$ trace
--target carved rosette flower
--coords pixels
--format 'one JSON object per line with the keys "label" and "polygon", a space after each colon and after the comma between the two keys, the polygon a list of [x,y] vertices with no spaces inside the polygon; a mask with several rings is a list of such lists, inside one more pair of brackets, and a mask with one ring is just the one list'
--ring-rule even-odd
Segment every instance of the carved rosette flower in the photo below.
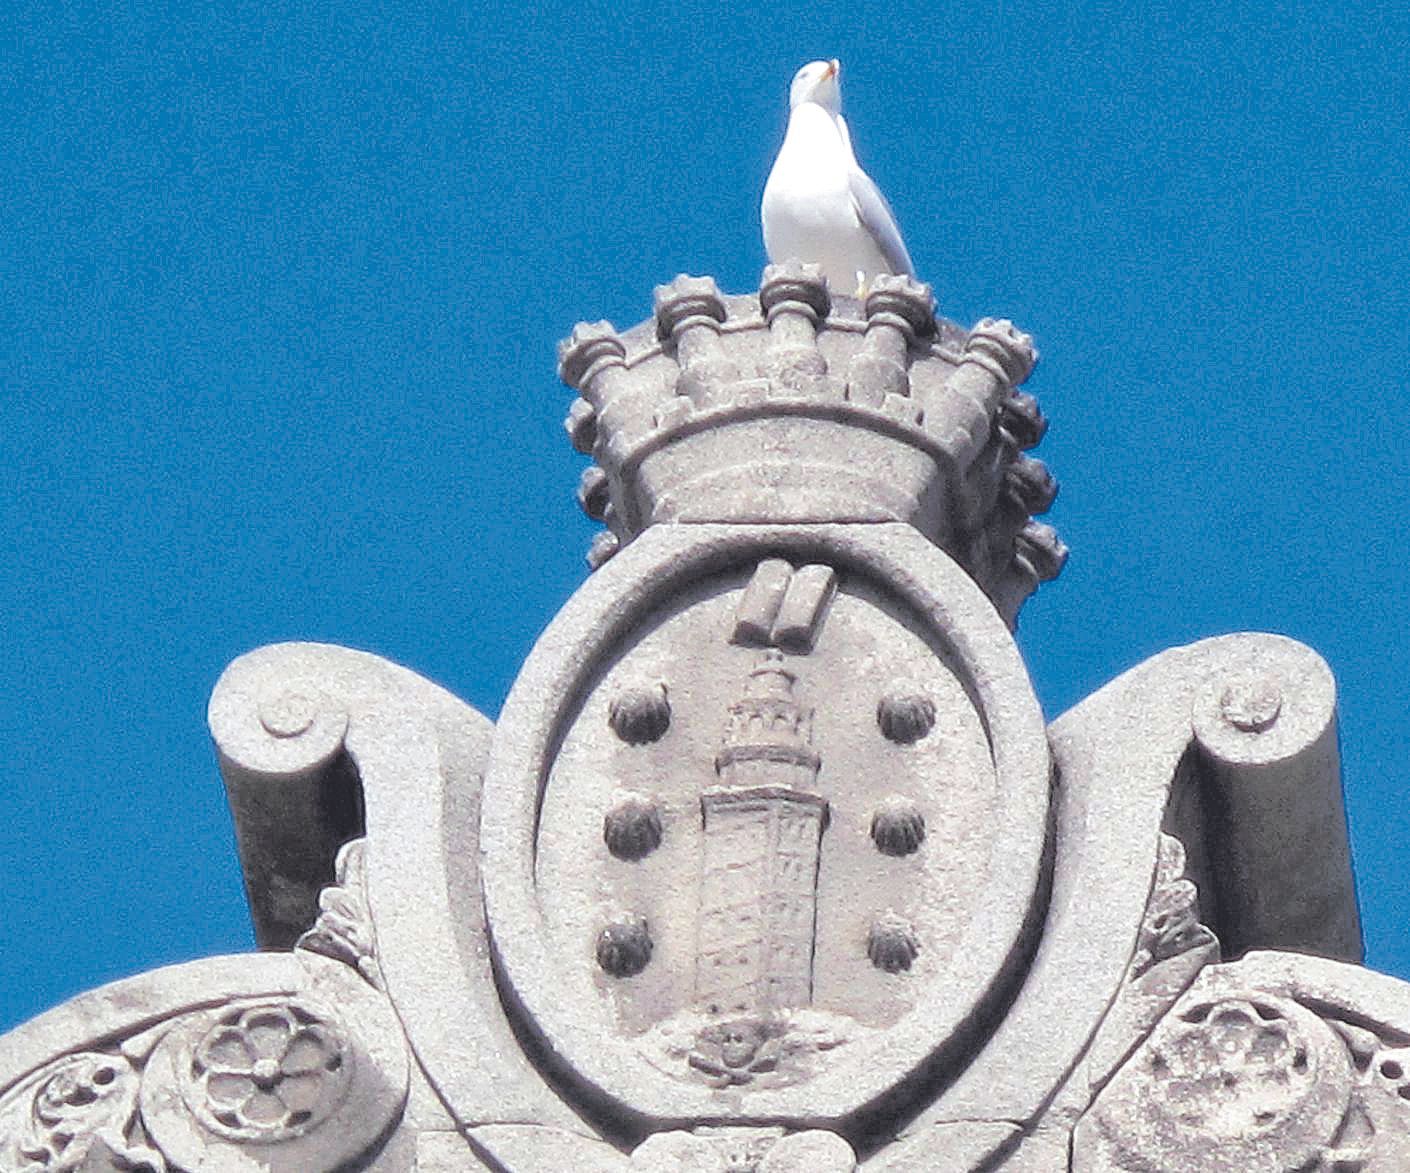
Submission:
{"label": "carved rosette flower", "polygon": [[1291,1000],[1252,992],[1187,1002],[1164,1021],[1149,1041],[1117,1075],[1096,1104],[1096,1118],[1119,1168],[1144,1171],[1179,1164],[1224,1169],[1266,1169],[1280,1172],[1325,1167],[1318,1163],[1334,1144],[1350,1105],[1352,1071],[1345,1046],[1318,1016]]}
{"label": "carved rosette flower", "polygon": [[193,1048],[184,1088],[186,1103],[201,1121],[214,1132],[234,1140],[267,1142],[296,1137],[316,1127],[332,1113],[347,1092],[350,1075],[349,1051],[339,1027],[294,1004],[272,1003],[236,1009],[221,1016]]}
{"label": "carved rosette flower", "polygon": [[665,684],[659,683],[625,688],[614,697],[609,704],[608,721],[614,732],[624,741],[632,745],[641,745],[656,741],[663,736],[670,724],[671,709]]}
{"label": "carved rosette flower", "polygon": [[924,815],[913,800],[900,796],[892,796],[884,801],[873,814],[870,832],[877,849],[884,854],[897,857],[913,854],[919,848],[925,837],[926,831]]}
{"label": "carved rosette flower", "polygon": [[882,697],[878,704],[877,713],[878,726],[885,737],[898,744],[912,744],[928,734],[935,724],[936,710],[934,702],[930,697],[918,692],[895,692]]}
{"label": "carved rosette flower", "polygon": [[1306,1046],[1297,1039],[1287,1020],[1270,1009],[1251,1002],[1232,1000],[1201,1009],[1186,1018],[1187,1026],[1150,1057],[1150,1071],[1164,1089],[1177,1117],[1231,1135],[1239,1135],[1274,1119],[1294,1103],[1310,1078]]}

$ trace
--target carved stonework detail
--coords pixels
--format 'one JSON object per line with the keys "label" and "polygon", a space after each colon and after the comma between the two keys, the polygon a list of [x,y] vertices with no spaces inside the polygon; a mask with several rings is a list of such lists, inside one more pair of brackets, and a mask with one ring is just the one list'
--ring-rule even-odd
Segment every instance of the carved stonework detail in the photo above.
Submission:
{"label": "carved stonework detail", "polygon": [[1171,834],[1159,834],[1158,858],[1136,945],[1119,990],[1088,1053],[1086,1064],[1087,1095],[1094,1094],[1106,1081],[1112,1070],[1125,1060],[1206,966],[1218,960],[1219,944],[1213,933],[1200,921],[1199,891],[1186,874],[1186,856],[1180,840]]}
{"label": "carved stonework detail", "polygon": [[631,1169],[654,1172],[665,1169],[680,1170],[684,1173],[852,1173],[857,1167],[856,1155],[849,1143],[835,1133],[822,1130],[808,1130],[786,1134],[783,1128],[734,1127],[724,1128],[701,1127],[691,1132],[659,1132],[646,1140],[632,1154]]}
{"label": "carved stonework detail", "polygon": [[189,1065],[180,1071],[183,1098],[194,1115],[212,1132],[236,1141],[263,1143],[299,1137],[326,1121],[346,1095],[350,1080],[350,1054],[342,1031],[336,1023],[299,1004],[276,1002],[232,1009],[222,1014],[191,1049]]}
{"label": "carved stonework detail", "polygon": [[[652,1122],[827,1123],[843,1134],[912,1077],[919,1087],[955,1032],[987,1019],[987,1002],[1016,980],[1040,885],[1050,772],[1040,713],[994,606],[952,562],[908,527],[896,525],[738,526],[705,523],[655,526],[591,583],[561,626],[546,632],[501,715],[485,777],[481,876],[499,986],[517,995],[522,1027],[589,1085]],[[629,745],[612,721],[624,692],[669,679],[670,729],[662,738]],[[700,321],[698,357],[730,338]]]}
{"label": "carved stonework detail", "polygon": [[807,654],[817,642],[837,585],[836,572],[828,565],[810,564],[797,568],[783,559],[767,559],[760,562],[737,607],[733,640],[743,645],[770,646],[798,654]]}
{"label": "carved stonework detail", "polygon": [[885,737],[898,744],[911,744],[928,734],[935,724],[936,710],[933,700],[921,693],[909,692],[897,692],[886,695],[878,702],[877,713],[878,726]]}
{"label": "carved stonework detail", "polygon": [[[126,1057],[117,1054],[85,1052],[64,1057],[4,1100],[29,1100],[19,1137],[0,1138],[0,1154],[5,1169],[25,1173],[165,1173],[167,1166],[160,1152],[146,1144],[136,1112],[141,1074]],[[7,1119],[14,1120],[6,1102],[0,1102],[0,1128]]]}
{"label": "carved stonework detail", "polygon": [[856,1173],[860,1151],[870,1173],[1403,1173],[1410,1168],[1410,986],[1359,969],[1360,938],[1338,787],[1334,685],[1320,659],[1282,637],[1230,636],[1157,656],[1047,725],[1009,626],[1028,591],[1061,568],[1065,548],[1033,515],[1051,506],[1057,484],[1028,450],[1046,427],[1034,399],[1017,391],[1038,357],[1029,337],[1001,318],[965,330],[935,317],[929,285],[879,275],[862,301],[828,289],[815,266],[791,262],[769,268],[757,296],[726,297],[710,279],[683,277],[657,290],[653,319],[621,335],[606,322],[579,326],[562,351],[562,374],[579,392],[568,432],[592,463],[578,482],[581,508],[601,523],[590,579],[540,637],[494,722],[404,668],[352,650],[293,643],[242,656],[223,676],[209,708],[263,953],[167,967],[86,995],[0,1040],[0,1173],[464,1173],[483,1166],[523,1173]]}
{"label": "carved stonework detail", "polygon": [[[1410,1035],[1403,1020],[1410,1004],[1396,982],[1321,959],[1269,952],[1207,969],[1108,1083],[1074,1133],[1074,1173],[1150,1173],[1171,1169],[1237,1173],[1396,1173],[1410,1166]],[[1400,1006],[1397,1026],[1379,1021],[1373,1003],[1388,994]]]}
{"label": "carved stonework detail", "polygon": [[1199,894],[1195,884],[1185,875],[1186,863],[1184,847],[1175,836],[1161,833],[1155,881],[1142,925],[1138,945],[1129,970],[1128,980],[1136,980],[1161,963],[1199,949],[1204,955],[1201,962],[1211,959],[1217,948],[1215,934],[1200,921]]}
{"label": "carved stonework detail", "polygon": [[[970,332],[935,317],[930,286],[904,276],[879,275],[863,301],[830,293],[816,266],[791,262],[766,268],[757,296],[724,296],[710,278],[683,276],[656,290],[654,318],[620,335],[606,322],[579,324],[560,348],[560,376],[582,396],[567,422],[574,447],[591,454],[602,475],[588,474],[578,489],[583,508],[610,527],[589,555],[595,568],[653,523],[674,521],[795,522],[903,521],[914,525],[959,560],[1011,622],[1026,595],[1061,570],[1067,552],[1052,530],[1029,521],[1050,506],[1057,486],[1041,463],[1021,454],[1041,439],[1045,423],[1031,396],[1017,392],[1038,358],[1031,338],[1005,319],[982,319]],[[805,631],[789,635],[805,651]]]}
{"label": "carved stonework detail", "polygon": [[617,921],[603,928],[598,937],[595,951],[598,964],[608,974],[617,978],[633,977],[645,970],[651,959],[654,947],[648,924],[643,917]]}
{"label": "carved stonework detail", "polygon": [[756,1076],[777,1070],[782,1049],[779,1038],[786,1032],[782,1022],[751,1018],[733,1022],[722,1022],[703,1028],[696,1037],[696,1045],[688,1057],[689,1066],[701,1073],[711,1085],[720,1088],[751,1083]]}
{"label": "carved stonework detail", "polygon": [[925,838],[926,832],[924,815],[918,804],[912,799],[902,796],[892,796],[879,805],[872,818],[870,832],[877,849],[884,854],[896,857],[904,857],[917,851]]}
{"label": "carved stonework detail", "polygon": [[385,989],[376,954],[375,934],[366,897],[364,861],[365,840],[358,839],[345,844],[339,851],[336,863],[336,884],[324,888],[319,896],[319,915],[314,925],[298,939],[297,948],[321,954],[343,962],[357,971],[377,990]]}
{"label": "carved stonework detail", "polygon": [[762,1015],[808,1006],[812,1000],[812,973],[820,841],[827,822],[827,801],[812,791],[821,760],[810,744],[811,717],[793,698],[794,677],[777,652],[770,652],[751,674],[744,698],[731,706],[725,742],[715,759],[721,785],[701,794],[704,837],[699,950],[697,956],[697,998],[707,1014]]}
{"label": "carved stonework detail", "polygon": [[1351,1062],[1339,1037],[1313,1013],[1289,1000],[1251,992],[1245,997],[1226,997],[1181,1004],[1120,1072],[1096,1104],[1095,1119],[1103,1137],[1105,1161],[1088,1167],[1152,1172],[1180,1164],[1215,1170],[1267,1170],[1274,1173],[1325,1167],[1351,1109]]}
{"label": "carved stonework detail", "polygon": [[888,912],[878,919],[869,930],[866,947],[868,957],[876,968],[888,974],[897,974],[910,969],[920,952],[920,944],[910,923],[898,915]]}
{"label": "carved stonework detail", "polygon": [[663,683],[658,682],[647,685],[635,686],[625,689],[614,697],[609,707],[608,718],[612,729],[620,739],[631,745],[643,745],[660,739],[668,729],[671,717],[671,709],[666,687]]}
{"label": "carved stonework detail", "polygon": [[327,1173],[349,1165],[378,1143],[400,1115],[407,1089],[404,1045],[394,1031],[396,1020],[380,994],[344,975],[346,970],[319,959],[310,961],[330,995],[338,998],[337,1010],[327,999],[302,994],[246,999],[179,1017],[161,1034],[145,1067],[140,1095],[141,1117],[150,1139],[177,1169],[227,1169],[234,1173]]}
{"label": "carved stonework detail", "polygon": [[648,797],[634,793],[625,793],[618,799],[604,817],[603,834],[604,842],[613,856],[626,861],[640,861],[659,847],[663,836],[663,824],[659,805]]}

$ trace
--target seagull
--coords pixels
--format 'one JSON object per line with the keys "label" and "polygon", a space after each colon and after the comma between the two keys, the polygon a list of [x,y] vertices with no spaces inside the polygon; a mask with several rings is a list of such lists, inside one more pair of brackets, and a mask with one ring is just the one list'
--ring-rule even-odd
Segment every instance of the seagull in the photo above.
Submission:
{"label": "seagull", "polygon": [[761,211],[764,242],[771,263],[794,259],[819,265],[833,290],[864,292],[869,280],[879,274],[916,275],[887,199],[855,160],[847,125],[840,112],[839,60],[809,62],[796,73],[790,87],[790,116],[785,138],[764,188]]}

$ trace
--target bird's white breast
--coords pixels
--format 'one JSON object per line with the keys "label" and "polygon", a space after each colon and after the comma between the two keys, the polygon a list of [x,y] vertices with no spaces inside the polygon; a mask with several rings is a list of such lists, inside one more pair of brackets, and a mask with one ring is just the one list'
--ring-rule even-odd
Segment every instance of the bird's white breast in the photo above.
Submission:
{"label": "bird's white breast", "polygon": [[765,248],[772,262],[795,259],[821,265],[834,292],[852,293],[859,274],[889,271],[873,240],[859,222],[850,189],[851,155],[830,114],[816,103],[804,103],[792,111],[785,139],[765,186],[761,211]]}

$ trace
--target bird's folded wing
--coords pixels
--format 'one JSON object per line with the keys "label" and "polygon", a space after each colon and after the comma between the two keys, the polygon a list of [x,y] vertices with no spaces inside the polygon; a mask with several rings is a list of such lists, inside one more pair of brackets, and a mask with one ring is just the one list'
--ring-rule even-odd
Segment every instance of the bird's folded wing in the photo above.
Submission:
{"label": "bird's folded wing", "polygon": [[852,204],[860,222],[871,236],[894,273],[914,277],[914,267],[888,202],[875,183],[857,164],[851,143],[849,130],[843,116],[837,115],[834,120],[843,144],[850,159],[849,185]]}

